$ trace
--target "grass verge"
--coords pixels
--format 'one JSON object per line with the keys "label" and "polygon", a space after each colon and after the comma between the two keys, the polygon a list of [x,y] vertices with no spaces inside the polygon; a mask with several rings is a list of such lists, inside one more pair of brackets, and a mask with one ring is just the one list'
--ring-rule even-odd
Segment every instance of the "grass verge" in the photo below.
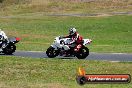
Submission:
{"label": "grass verge", "polygon": [[87,73],[90,74],[131,74],[132,76],[132,64],[131,62],[127,63],[123,62],[123,63],[118,62],[99,61],[89,60],[63,59],[39,59],[41,58],[36,59],[20,57],[2,56],[0,58],[0,88],[43,88],[86,88],[122,88],[130,88],[132,85],[131,83],[127,84],[89,84],[82,86],[78,85],[75,80],[75,79],[79,65],[80,66],[84,67]]}
{"label": "grass verge", "polygon": [[130,0],[3,0],[2,4],[1,2],[0,5],[1,8],[0,9],[1,13],[0,14],[3,15],[19,14],[26,13],[42,12],[49,13],[86,13],[84,14],[89,13],[99,13],[116,12],[130,12],[132,8],[132,1]]}

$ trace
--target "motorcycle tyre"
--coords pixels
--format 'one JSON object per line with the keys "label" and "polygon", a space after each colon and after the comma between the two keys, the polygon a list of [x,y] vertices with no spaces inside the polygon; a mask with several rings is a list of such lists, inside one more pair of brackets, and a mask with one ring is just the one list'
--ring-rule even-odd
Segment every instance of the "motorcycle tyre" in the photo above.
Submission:
{"label": "motorcycle tyre", "polygon": [[[81,48],[79,52],[76,53],[76,57],[79,59],[85,59],[89,54],[89,49],[86,47],[82,47],[82,50]],[[83,52],[82,54],[81,50],[82,52],[83,50],[87,51],[85,53]]]}
{"label": "motorcycle tyre", "polygon": [[47,49],[46,53],[49,58],[53,58],[59,55],[59,52],[52,47],[51,46]]}

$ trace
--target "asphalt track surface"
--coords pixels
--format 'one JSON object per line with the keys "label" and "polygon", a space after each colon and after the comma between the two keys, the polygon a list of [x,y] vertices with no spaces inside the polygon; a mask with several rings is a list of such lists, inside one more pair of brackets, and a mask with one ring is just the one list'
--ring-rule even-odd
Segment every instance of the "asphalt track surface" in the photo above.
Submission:
{"label": "asphalt track surface", "polygon": [[[128,62],[132,62],[132,54],[122,53],[90,53],[90,55],[85,59],[88,60],[99,60],[114,61],[122,61],[125,62],[123,61]],[[17,51],[11,56],[29,57],[36,58],[48,58],[45,52],[30,51]],[[75,57],[62,57],[58,56],[55,58],[66,59],[78,59]]]}

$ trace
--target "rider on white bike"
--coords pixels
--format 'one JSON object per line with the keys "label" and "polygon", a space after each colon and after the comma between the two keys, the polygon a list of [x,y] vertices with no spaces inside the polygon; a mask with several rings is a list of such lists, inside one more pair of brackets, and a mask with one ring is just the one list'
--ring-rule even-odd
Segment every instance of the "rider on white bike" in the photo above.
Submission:
{"label": "rider on white bike", "polygon": [[0,48],[5,46],[1,44],[3,44],[3,41],[8,42],[8,38],[5,33],[5,32],[0,29]]}
{"label": "rider on white bike", "polygon": [[[83,40],[82,36],[80,36],[76,29],[77,28],[70,28],[69,31],[69,35],[62,38],[71,38],[73,40],[71,42],[67,44],[69,47],[69,51],[68,49],[69,53],[74,47],[79,45],[82,41]],[[71,48],[72,48],[72,49],[71,50]]]}
{"label": "rider on white bike", "polygon": [[71,56],[77,57],[78,59],[82,59],[86,58],[89,54],[89,50],[86,46],[86,45],[91,43],[91,39],[83,39],[77,32],[75,28],[71,28],[69,31],[69,35],[64,37],[63,36],[59,36],[55,38],[53,44],[51,45],[50,46],[47,50],[46,53],[48,57],[53,58],[59,55],[62,56],[70,57]]}

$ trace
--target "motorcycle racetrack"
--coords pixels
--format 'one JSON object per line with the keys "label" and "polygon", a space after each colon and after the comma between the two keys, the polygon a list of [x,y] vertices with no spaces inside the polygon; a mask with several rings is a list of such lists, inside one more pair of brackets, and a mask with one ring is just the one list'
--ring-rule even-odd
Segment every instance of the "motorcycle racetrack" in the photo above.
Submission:
{"label": "motorcycle racetrack", "polygon": [[[87,58],[85,59],[88,60],[103,60],[110,61],[114,61],[117,62],[115,61],[127,62],[131,62],[132,60],[132,54],[122,53],[97,53],[91,52]],[[11,56],[29,57],[34,58],[48,58],[45,52],[42,52],[38,51],[40,52],[36,51],[17,51]],[[75,57],[65,57],[59,56],[55,58],[64,59],[78,59]]]}

